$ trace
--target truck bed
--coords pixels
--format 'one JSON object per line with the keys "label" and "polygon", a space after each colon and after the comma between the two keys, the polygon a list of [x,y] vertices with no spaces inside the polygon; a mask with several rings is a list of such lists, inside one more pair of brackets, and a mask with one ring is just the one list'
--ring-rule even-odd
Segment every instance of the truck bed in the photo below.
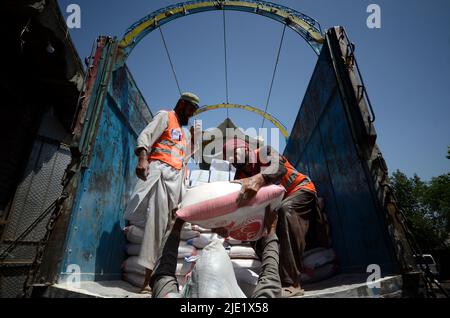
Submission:
{"label": "truck bed", "polygon": [[[367,273],[362,274],[340,274],[321,282],[303,286],[305,290],[305,295],[297,298],[356,298],[367,297],[371,298],[382,297],[401,297],[401,292],[402,280],[401,275],[393,276],[386,276],[380,279],[381,289],[371,289],[366,285]],[[80,283],[80,288],[75,288],[66,284],[57,284],[50,286],[44,296],[52,298],[147,298],[151,298],[151,294],[139,294],[139,288],[135,287],[124,281],[86,281]]]}

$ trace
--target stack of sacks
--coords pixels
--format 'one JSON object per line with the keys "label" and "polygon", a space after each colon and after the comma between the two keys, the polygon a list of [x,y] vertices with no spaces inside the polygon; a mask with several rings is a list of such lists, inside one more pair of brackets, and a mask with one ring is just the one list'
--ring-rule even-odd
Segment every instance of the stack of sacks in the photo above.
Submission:
{"label": "stack of sacks", "polygon": [[304,268],[301,275],[301,283],[305,284],[318,282],[326,279],[332,276],[336,273],[338,268],[336,255],[333,249],[329,248],[315,248],[304,253],[303,260],[303,264]]}
{"label": "stack of sacks", "polygon": [[238,285],[247,297],[251,297],[256,287],[261,269],[261,263],[253,248],[250,243],[239,241],[231,238],[227,238],[224,245],[227,250],[233,266]]}
{"label": "stack of sacks", "polygon": [[[248,243],[235,240],[231,238],[227,238],[223,244],[227,250],[232,261],[237,281],[240,287],[247,297],[251,297],[256,287],[261,269],[261,263],[252,246]],[[304,269],[301,275],[301,284],[308,284],[318,282],[326,279],[336,274],[338,267],[336,254],[332,248],[315,248],[304,253],[303,261]]]}
{"label": "stack of sacks", "polygon": [[[138,259],[144,234],[144,229],[135,225],[131,225],[124,229],[124,233],[128,241],[126,248],[126,252],[129,256],[122,265],[123,279],[135,286],[142,287],[145,279],[145,268],[138,264]],[[176,273],[181,286],[184,282],[186,275],[192,271],[194,264],[191,257],[198,255],[198,251],[192,244],[188,244],[188,241],[199,238],[200,232],[191,230],[190,224],[185,224],[180,234],[181,239],[178,251],[178,259]]]}
{"label": "stack of sacks", "polygon": [[126,246],[126,251],[128,258],[124,261],[122,265],[123,279],[133,285],[138,287],[142,287],[144,282],[145,276],[145,268],[141,266],[137,263],[138,256],[140,252],[142,240],[144,235],[144,229],[136,225],[131,225],[124,228],[123,230],[128,242]]}
{"label": "stack of sacks", "polygon": [[192,187],[196,187],[196,186],[208,183],[210,178],[210,171],[208,170],[191,170],[189,174],[189,186]]}
{"label": "stack of sacks", "polygon": [[210,166],[210,182],[225,181],[229,181],[234,180],[235,173],[236,169],[232,166],[230,165],[228,161],[213,159]]}
{"label": "stack of sacks", "polygon": [[[232,239],[227,239],[224,244],[228,252],[232,262],[238,284],[247,297],[251,297],[256,287],[261,269],[261,263],[254,250],[251,245],[244,242],[237,241]],[[317,248],[309,251],[305,252],[303,259],[304,268],[300,278],[301,284],[306,284],[315,283],[326,279],[336,274],[338,267],[336,254],[332,248]]]}
{"label": "stack of sacks", "polygon": [[[195,261],[202,255],[202,250],[212,242],[218,240],[222,245],[225,240],[215,233],[212,233],[210,229],[206,229],[201,227],[197,225],[192,225],[189,223],[185,223],[186,230],[189,230],[194,233],[198,233],[198,235],[186,240],[186,244],[194,247],[197,251],[197,257],[192,257],[189,261],[193,262],[193,266],[195,266]],[[189,275],[184,275],[183,277],[179,276],[177,278],[181,289],[183,287]]]}
{"label": "stack of sacks", "polygon": [[[211,162],[210,167],[210,171],[214,171],[235,172],[236,170],[228,161],[217,159],[212,159]],[[226,180],[221,180],[224,181],[228,181]]]}
{"label": "stack of sacks", "polygon": [[190,170],[188,176],[188,183],[189,187],[195,187],[203,184],[215,182],[220,181],[229,181],[234,180],[235,172],[237,170],[226,161],[216,159],[212,159],[210,167],[210,170]]}
{"label": "stack of sacks", "polygon": [[[249,298],[256,286],[261,264],[252,246],[240,241],[257,241],[264,233],[264,220],[266,207],[270,205],[272,209],[276,209],[281,202],[285,192],[284,188],[274,185],[263,187],[249,204],[243,207],[237,207],[236,202],[242,185],[225,181],[221,181],[198,186],[187,190],[176,216],[196,225],[196,228],[225,228],[233,240],[229,240],[224,247],[228,250],[238,283],[241,288]],[[199,243],[206,244],[206,241]]]}
{"label": "stack of sacks", "polygon": [[211,170],[210,173],[210,180],[211,182],[226,181],[232,181],[228,179],[231,177],[230,176],[230,173],[227,171],[223,171]]}

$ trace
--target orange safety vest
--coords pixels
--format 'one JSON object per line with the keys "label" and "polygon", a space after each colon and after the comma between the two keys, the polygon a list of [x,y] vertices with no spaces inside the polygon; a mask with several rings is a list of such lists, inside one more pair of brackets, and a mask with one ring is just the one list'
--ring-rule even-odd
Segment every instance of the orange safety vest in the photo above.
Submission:
{"label": "orange safety vest", "polygon": [[157,141],[152,145],[152,149],[148,157],[149,161],[156,160],[166,163],[178,170],[182,169],[184,159],[186,150],[186,140],[176,115],[174,111],[170,111],[168,114],[168,125],[167,127]]}
{"label": "orange safety vest", "polygon": [[287,172],[282,178],[280,183],[286,190],[286,197],[289,196],[299,190],[302,189],[310,191],[316,193],[316,189],[314,184],[308,176],[304,175],[299,172],[291,165],[287,159],[282,156],[284,162],[283,163],[287,171]]}
{"label": "orange safety vest", "polygon": [[[279,164],[283,164],[287,171],[280,181],[280,185],[286,189],[286,193],[285,197],[287,197],[294,193],[300,189],[307,190],[316,193],[316,189],[314,184],[308,176],[302,174],[295,169],[289,162],[285,157],[280,155],[281,159]],[[256,149],[255,152],[257,157],[258,171],[260,171],[260,167],[268,166],[270,163],[262,164],[260,158],[260,149]],[[235,178],[236,179],[240,179],[252,176],[244,171],[239,171]]]}

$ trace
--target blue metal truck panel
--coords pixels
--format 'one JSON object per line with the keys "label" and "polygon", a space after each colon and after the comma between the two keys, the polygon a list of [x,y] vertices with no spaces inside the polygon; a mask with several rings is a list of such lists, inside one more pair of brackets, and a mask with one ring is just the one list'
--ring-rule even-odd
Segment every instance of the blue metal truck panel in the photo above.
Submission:
{"label": "blue metal truck panel", "polygon": [[376,203],[376,198],[370,185],[373,181],[368,179],[365,172],[364,162],[358,152],[350,125],[351,118],[346,111],[343,94],[338,85],[338,81],[330,51],[330,43],[325,43],[303,101],[284,154],[299,170],[308,174],[316,184],[319,196],[323,197],[326,202],[326,211],[331,228],[332,244],[339,258],[341,271],[346,272],[364,272],[369,264],[377,264],[381,266],[383,272],[393,272],[397,270],[396,261],[391,249],[387,234],[387,227],[383,222],[382,213]]}
{"label": "blue metal truck panel", "polygon": [[121,264],[125,256],[125,239],[121,229],[125,226],[123,218],[123,212],[127,201],[136,182],[135,167],[137,162],[134,150],[138,133],[147,125],[152,116],[146,104],[129,71],[125,66],[112,72],[105,97],[101,102],[103,106],[98,108],[98,126],[91,126],[84,129],[95,129],[95,139],[93,139],[89,159],[85,164],[72,209],[72,215],[66,242],[64,260],[62,264],[60,280],[65,280],[67,266],[74,264],[80,266],[83,280],[103,280],[120,279],[120,272]]}

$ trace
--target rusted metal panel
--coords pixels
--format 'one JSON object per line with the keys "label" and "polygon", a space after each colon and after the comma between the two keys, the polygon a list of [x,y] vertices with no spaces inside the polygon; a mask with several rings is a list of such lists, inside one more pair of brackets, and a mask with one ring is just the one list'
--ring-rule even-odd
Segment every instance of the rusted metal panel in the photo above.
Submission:
{"label": "rusted metal panel", "polygon": [[[105,98],[97,98],[100,91],[93,91],[91,98],[102,104],[89,103],[92,110],[87,110],[88,116],[85,121],[93,121],[88,125],[84,125],[82,135],[87,136],[84,150],[89,149],[89,160],[85,161],[77,188],[77,192],[72,207],[70,224],[68,228],[63,260],[60,270],[60,281],[65,279],[67,266],[73,264],[79,265],[82,273],[82,280],[102,280],[119,279],[121,272],[121,264],[125,256],[124,250],[125,240],[121,229],[124,227],[123,212],[136,180],[135,172],[136,158],[134,151],[137,135],[149,122],[152,116],[143,97],[126,66],[114,70],[97,70],[96,73],[111,72],[96,78],[106,83]],[[109,67],[113,55],[108,55],[112,46],[117,44],[113,41],[108,42],[101,58],[105,60],[101,67]],[[102,87],[96,83],[95,87]]]}
{"label": "rusted metal panel", "polygon": [[337,75],[338,85],[345,103],[346,113],[349,118],[348,122],[359,153],[364,159],[369,160],[377,137],[374,125],[375,117],[358,65],[356,58],[354,54],[355,48],[355,44],[351,43],[344,28],[342,27],[335,27],[327,31],[327,36],[330,48],[331,57],[334,61],[334,69]]}
{"label": "rusted metal panel", "polygon": [[338,45],[327,42],[324,45],[309,85],[285,151],[285,154],[298,169],[310,175],[317,187],[320,196],[326,199],[326,209],[331,228],[332,242],[340,261],[342,272],[365,272],[368,264],[379,264],[383,273],[398,271],[397,263],[383,218],[383,212],[373,189],[373,180],[367,176],[367,164],[361,156],[359,143],[368,143],[368,139],[360,135],[359,128],[358,117],[349,113],[348,107],[353,107],[352,112],[361,111],[349,103],[341,86],[349,83],[341,80],[342,74],[337,73],[335,65],[343,62],[332,58],[333,53],[340,58]]}
{"label": "rusted metal panel", "polygon": [[89,103],[93,101],[91,97],[93,93],[95,94],[97,78],[98,72],[102,67],[102,59],[103,50],[106,44],[106,38],[98,38],[95,53],[92,57],[92,63],[88,67],[84,85],[80,98],[76,116],[75,116],[72,129],[74,142],[78,142],[81,137],[82,132],[86,117],[88,116]]}

